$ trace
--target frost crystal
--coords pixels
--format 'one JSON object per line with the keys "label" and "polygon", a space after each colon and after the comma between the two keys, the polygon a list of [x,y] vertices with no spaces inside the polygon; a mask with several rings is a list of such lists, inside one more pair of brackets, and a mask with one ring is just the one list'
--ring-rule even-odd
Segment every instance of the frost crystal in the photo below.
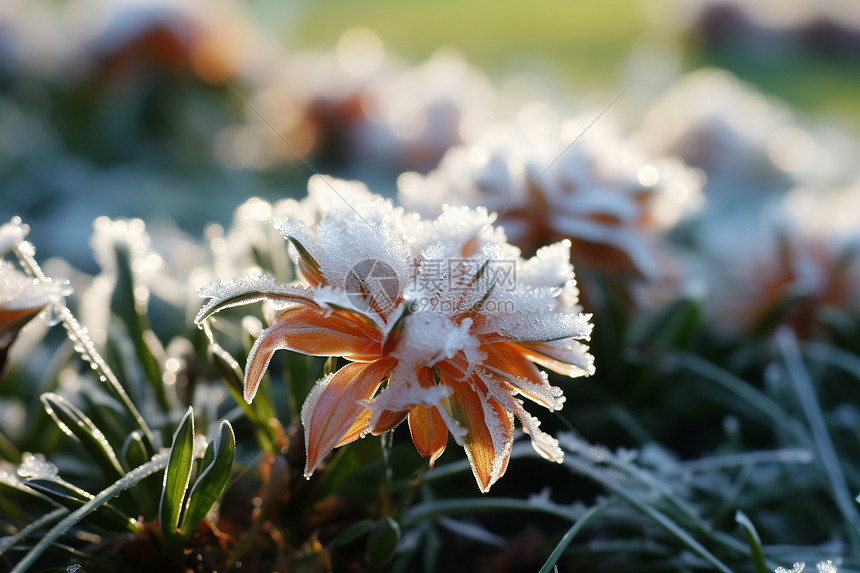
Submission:
{"label": "frost crystal", "polygon": [[252,276],[236,281],[217,281],[200,290],[200,296],[211,299],[197,315],[198,325],[223,308],[260,300],[283,303],[271,326],[260,334],[247,360],[245,396],[250,402],[275,350],[284,348],[312,355],[345,357],[352,362],[316,383],[302,407],[307,453],[306,475],[310,475],[330,450],[370,433],[380,434],[407,420],[417,450],[433,462],[445,450],[448,431],[466,450],[480,488],[485,492],[505,472],[513,443],[514,418],[519,419],[539,454],[557,462],[563,456],[556,440],[540,430],[538,420],[526,411],[518,395],[555,411],[564,405],[563,390],[552,385],[540,366],[571,377],[594,373],[593,360],[585,344],[591,333],[590,315],[582,315],[569,256],[570,243],[564,242],[541,249],[533,258],[525,261],[485,209],[445,208],[436,219],[424,220],[369,192],[362,184],[316,176],[309,181],[309,196],[278,227],[288,242],[290,253],[307,286],[281,284],[266,276]]}
{"label": "frost crystal", "polygon": [[[838,573],[837,565],[831,560],[828,560],[817,563],[816,566],[817,573]],[[774,573],[803,573],[806,564],[803,562],[795,562],[790,570],[783,567],[779,567],[775,569]]]}
{"label": "frost crystal", "polygon": [[29,226],[22,223],[20,217],[15,217],[7,223],[0,225],[0,257],[23,241],[29,231]]}
{"label": "frost crystal", "polygon": [[22,461],[18,469],[18,475],[22,478],[29,478],[49,480],[56,478],[58,474],[58,468],[52,463],[48,461],[43,454],[33,454],[29,452],[24,452],[22,456]]}

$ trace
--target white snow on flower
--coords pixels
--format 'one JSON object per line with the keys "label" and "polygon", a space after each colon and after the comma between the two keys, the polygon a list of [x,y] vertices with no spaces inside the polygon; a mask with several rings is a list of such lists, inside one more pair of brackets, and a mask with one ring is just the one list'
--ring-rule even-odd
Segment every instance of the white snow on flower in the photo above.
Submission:
{"label": "white snow on flower", "polygon": [[17,269],[12,264],[0,260],[0,312],[21,311],[32,309],[40,309],[64,296],[71,294],[71,286],[64,282],[51,280],[47,281],[41,281],[25,274]]}

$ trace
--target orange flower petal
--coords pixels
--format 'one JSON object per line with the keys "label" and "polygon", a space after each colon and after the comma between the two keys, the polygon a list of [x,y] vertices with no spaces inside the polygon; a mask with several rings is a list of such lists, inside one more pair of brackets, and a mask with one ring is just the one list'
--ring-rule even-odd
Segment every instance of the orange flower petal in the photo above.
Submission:
{"label": "orange flower petal", "polygon": [[452,388],[453,392],[448,398],[448,407],[450,416],[468,431],[464,441],[464,447],[481,491],[486,493],[491,486],[504,472],[508,464],[513,438],[513,415],[498,404],[494,399],[486,397],[474,389],[473,384],[479,388],[483,384],[475,377],[467,381],[459,381],[442,372],[441,381]]}
{"label": "orange flower petal", "polygon": [[369,410],[359,403],[372,397],[384,378],[392,369],[396,361],[390,358],[368,363],[352,363],[345,366],[329,377],[319,380],[308,396],[302,408],[301,418],[305,429],[305,440],[307,456],[305,476],[310,476],[323,458],[334,448],[354,440],[366,431],[370,416]]}
{"label": "orange flower petal", "polygon": [[[437,459],[441,456],[446,447],[448,435],[448,429],[440,413],[437,408],[418,405],[409,413],[408,422],[413,442],[421,456],[430,458],[430,466],[432,467]],[[422,367],[416,370],[416,375],[420,385],[425,388],[433,387],[436,383],[433,368]]]}
{"label": "orange flower petal", "polygon": [[523,395],[535,402],[551,410],[561,409],[564,399],[560,389],[551,385],[544,375],[526,355],[518,345],[510,343],[483,344],[481,348],[488,354],[488,358],[484,360],[483,365],[497,376],[504,380]]}
{"label": "orange flower petal", "polygon": [[587,346],[573,339],[565,339],[548,342],[527,342],[515,343],[523,354],[530,360],[557,373],[573,377],[594,374],[593,357],[587,353]]}
{"label": "orange flower petal", "polygon": [[378,359],[381,344],[378,339],[372,337],[375,332],[358,318],[347,312],[333,312],[327,316],[324,311],[315,308],[297,307],[286,310],[280,315],[274,325],[264,330],[257,339],[249,354],[246,366],[244,389],[244,398],[250,403],[274,352],[279,349],[286,349],[310,355],[321,356],[342,356],[354,361],[368,362]]}
{"label": "orange flower petal", "polygon": [[430,466],[432,467],[437,459],[441,456],[446,447],[448,434],[448,430],[441,415],[435,407],[416,406],[409,414],[408,421],[411,435],[416,448],[422,457],[430,457]]}
{"label": "orange flower petal", "polygon": [[386,410],[380,415],[375,424],[372,431],[373,435],[378,435],[394,429],[398,425],[405,420],[409,412],[408,410],[402,411],[398,411]]}

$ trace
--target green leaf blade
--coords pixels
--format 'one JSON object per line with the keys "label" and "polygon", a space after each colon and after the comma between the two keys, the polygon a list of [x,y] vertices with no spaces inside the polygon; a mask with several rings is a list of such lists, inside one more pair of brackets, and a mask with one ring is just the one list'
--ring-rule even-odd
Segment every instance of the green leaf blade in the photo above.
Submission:
{"label": "green leaf blade", "polygon": [[109,479],[114,480],[124,475],[124,471],[113,449],[102,431],[80,410],[60,395],[48,392],[40,396],[46,411],[57,424],[63,432],[80,442]]}
{"label": "green leaf blade", "polygon": [[183,504],[190,480],[193,463],[194,437],[194,430],[193,409],[189,407],[174,435],[167,466],[165,470],[159,510],[162,532],[167,542],[174,542],[177,537],[177,530],[182,512]]}
{"label": "green leaf blade", "polygon": [[187,540],[194,532],[226,488],[230,475],[235,452],[235,435],[231,425],[226,420],[221,422],[218,432],[208,447],[202,463],[203,470],[190,491],[187,509],[184,516],[180,532],[180,538]]}

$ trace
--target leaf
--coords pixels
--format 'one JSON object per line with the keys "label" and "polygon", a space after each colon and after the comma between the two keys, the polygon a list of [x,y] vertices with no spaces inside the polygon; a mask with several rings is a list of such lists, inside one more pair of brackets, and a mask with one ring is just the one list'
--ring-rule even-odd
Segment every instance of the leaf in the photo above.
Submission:
{"label": "leaf", "polygon": [[85,414],[63,397],[49,392],[41,395],[41,399],[47,412],[64,433],[80,442],[109,479],[116,479],[124,475],[124,471],[114,451],[108,442],[104,434]]}
{"label": "leaf", "polygon": [[591,507],[578,519],[574,523],[568,531],[564,535],[555,548],[541,569],[539,573],[548,573],[553,570],[557,562],[573,539],[594,515],[600,512],[610,505],[616,502],[617,498],[609,498]]}
{"label": "leaf", "polygon": [[129,472],[110,486],[101,491],[91,500],[64,518],[45,535],[15,567],[11,573],[25,573],[34,563],[57,539],[68,531],[83,519],[123,491],[137,484],[142,480],[166,467],[168,460],[168,453],[155,455],[149,462]]}
{"label": "leaf", "polygon": [[[144,436],[142,430],[135,430],[129,434],[120,452],[120,459],[127,471],[145,464],[149,459]],[[139,501],[141,512],[147,520],[154,518],[157,510],[162,489],[162,485],[154,476],[142,481],[134,492]]]}
{"label": "leaf", "polygon": [[[32,489],[50,497],[65,507],[72,510],[77,509],[93,499],[94,495],[63,480],[32,478],[25,480],[25,484]],[[141,528],[137,521],[126,515],[114,506],[106,503],[91,515],[90,520],[93,524],[111,531],[127,531],[138,532]]]}
{"label": "leaf", "polygon": [[777,332],[776,341],[784,363],[786,374],[794,389],[809,426],[814,446],[824,472],[828,479],[832,496],[847,526],[847,530],[851,536],[851,544],[854,549],[860,549],[860,512],[852,501],[847,481],[840,457],[834,447],[816,391],[801,355],[795,335],[788,327],[783,327]]}
{"label": "leaf", "polygon": [[666,348],[685,348],[689,346],[701,324],[702,316],[700,303],[696,300],[689,298],[681,298],[654,316],[642,322],[644,327],[636,338],[643,342]]}
{"label": "leaf", "polygon": [[193,409],[189,407],[174,435],[167,466],[165,470],[159,510],[162,533],[168,542],[175,540],[186,492],[190,481],[193,462],[194,438],[194,428]]}
{"label": "leaf", "polygon": [[200,523],[223,492],[229,479],[235,452],[235,436],[229,421],[223,420],[215,437],[208,445],[202,464],[203,469],[189,493],[189,500],[180,531],[180,537],[186,540],[190,538]]}
{"label": "leaf", "polygon": [[308,277],[318,284],[325,284],[325,280],[322,275],[319,263],[315,259],[298,239],[292,236],[287,235],[286,238],[295,248],[301,260],[303,266],[303,270],[307,273]]}
{"label": "leaf", "polygon": [[13,535],[0,540],[0,557],[9,549],[13,547],[37,531],[57,521],[70,512],[63,506],[45,514],[33,521]]}
{"label": "leaf", "polygon": [[756,529],[747,516],[739,509],[735,515],[735,521],[743,528],[752,553],[752,557],[756,573],[771,573],[766,563],[760,538]]}
{"label": "leaf", "polygon": [[131,267],[129,244],[122,242],[117,242],[115,248],[117,267],[117,281],[113,294],[112,309],[123,321],[128,329],[129,337],[133,343],[139,364],[162,409],[168,412],[169,406],[162,378],[161,367],[153,348],[157,348],[161,344],[153,344],[154,335],[150,329],[146,307],[142,308],[135,294],[134,276]]}
{"label": "leaf", "polygon": [[377,521],[374,525],[370,532],[368,540],[368,554],[370,566],[373,568],[379,567],[389,560],[393,556],[399,542],[401,533],[400,526],[395,520],[387,516]]}

